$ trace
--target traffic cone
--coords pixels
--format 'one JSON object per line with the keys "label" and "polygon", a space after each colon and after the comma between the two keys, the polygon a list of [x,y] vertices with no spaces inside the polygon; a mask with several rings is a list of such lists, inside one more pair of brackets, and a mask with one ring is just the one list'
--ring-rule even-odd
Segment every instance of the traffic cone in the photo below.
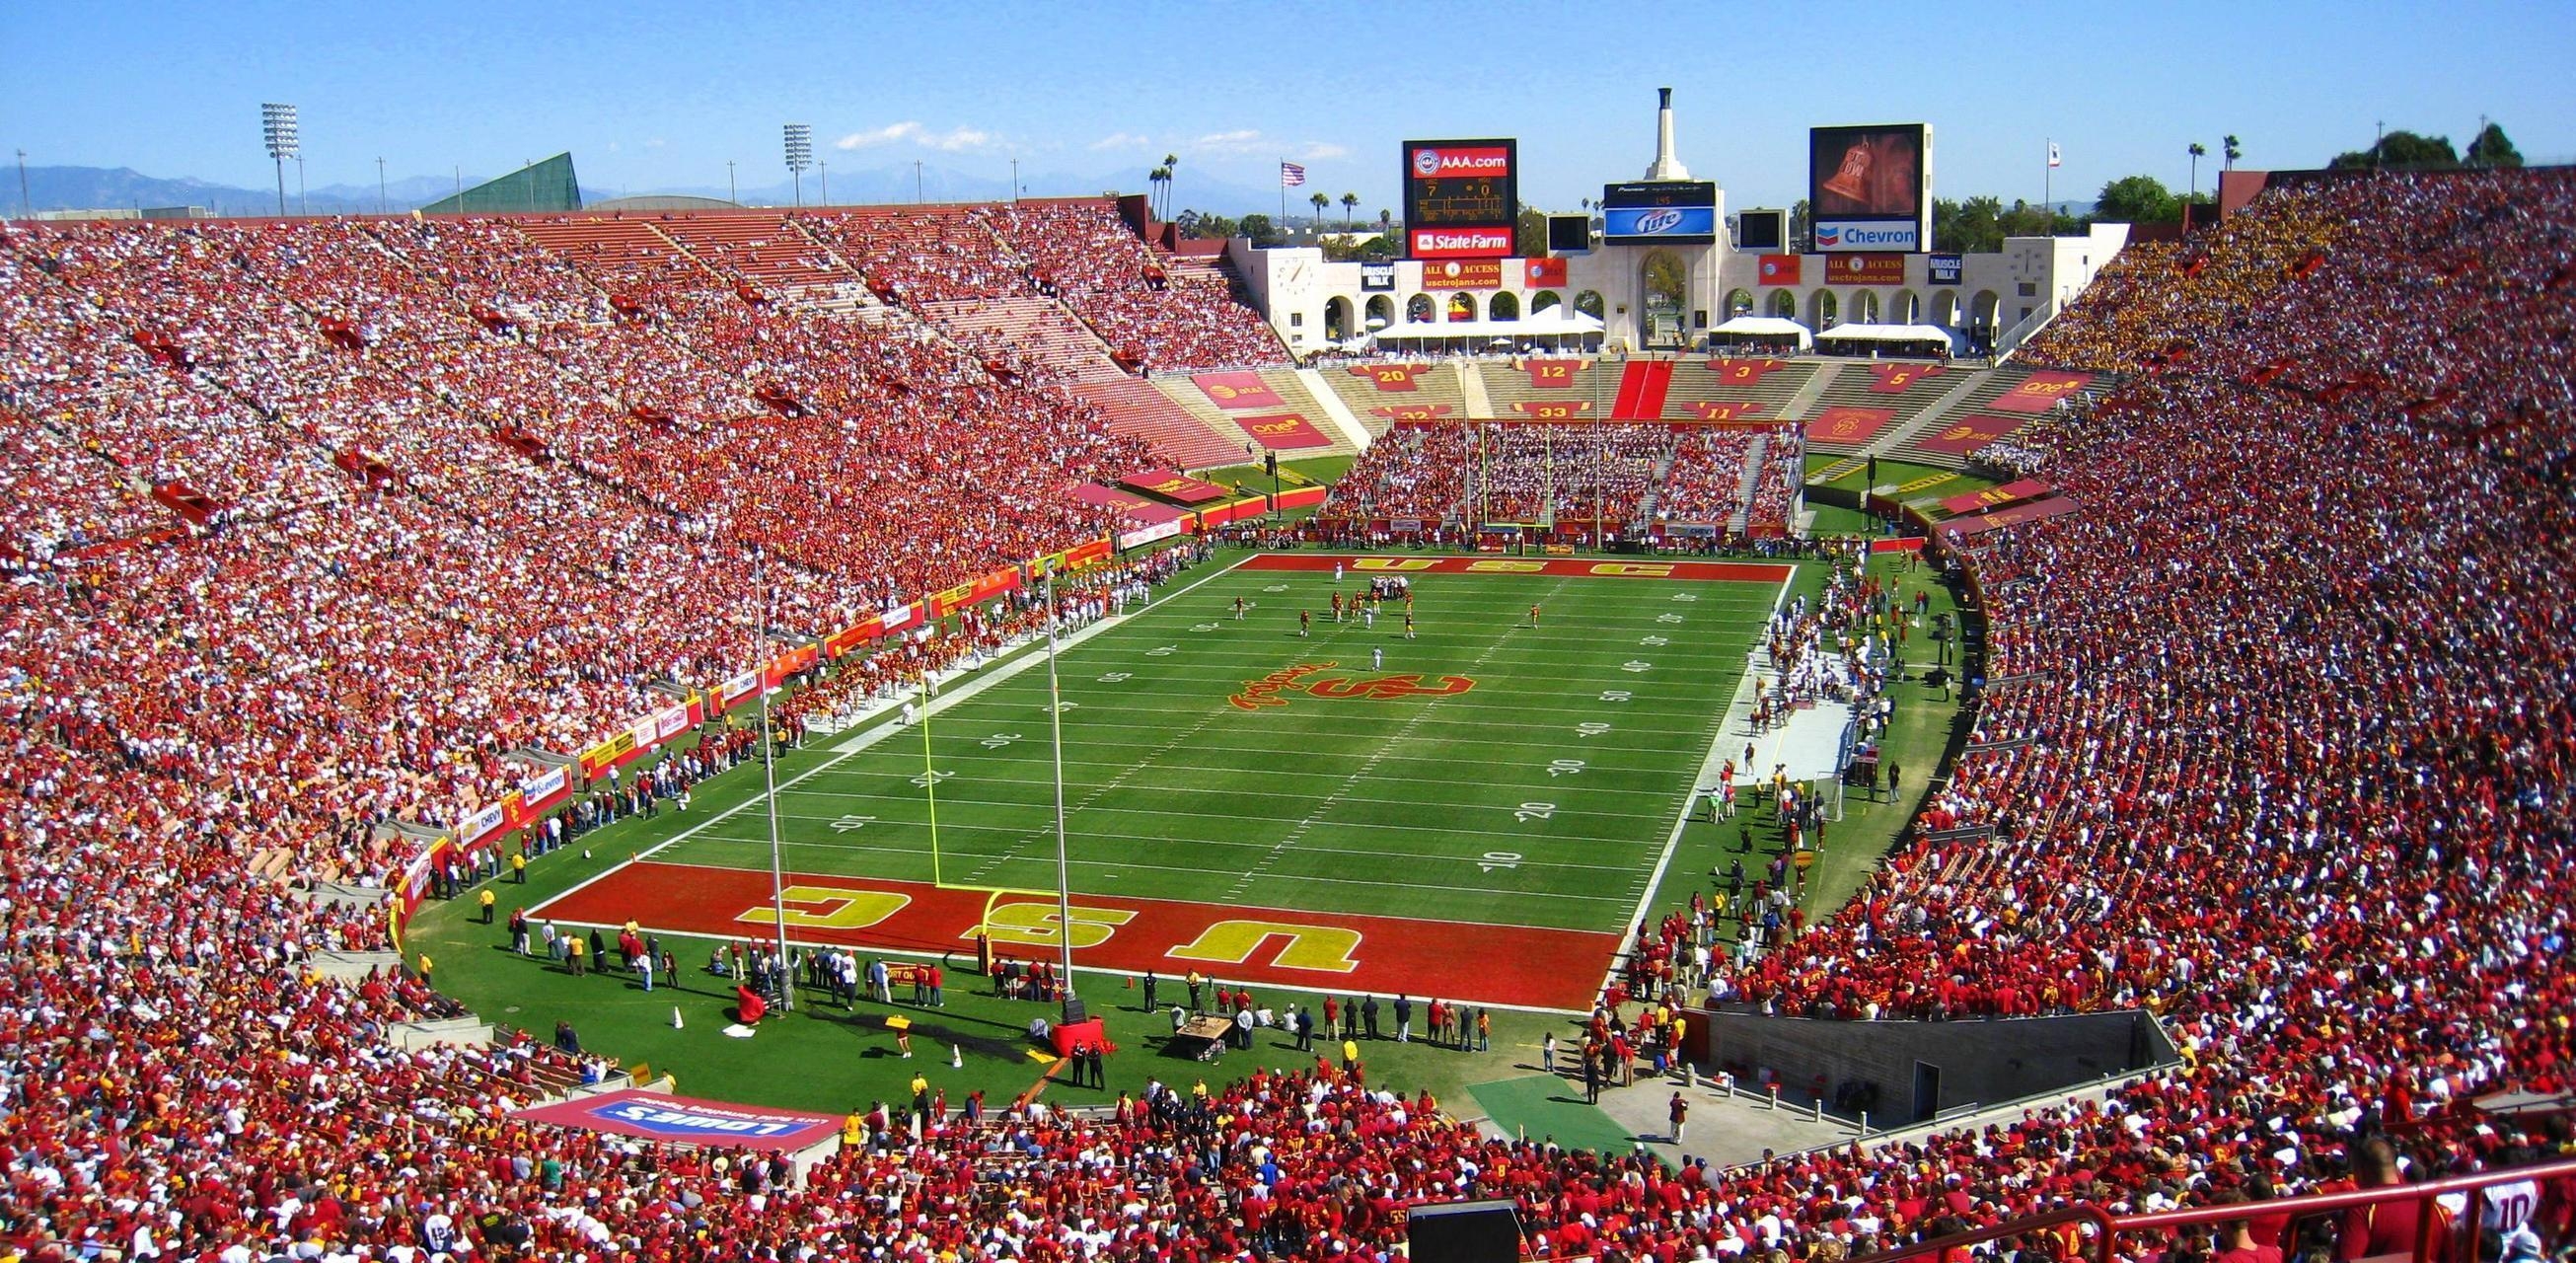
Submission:
{"label": "traffic cone", "polygon": [[671,1025],[674,1029],[684,1029],[684,1021],[680,1008],[675,1005],[672,1010]]}
{"label": "traffic cone", "polygon": [[952,1044],[952,1058],[951,1063],[952,1069],[962,1069],[962,1045]]}

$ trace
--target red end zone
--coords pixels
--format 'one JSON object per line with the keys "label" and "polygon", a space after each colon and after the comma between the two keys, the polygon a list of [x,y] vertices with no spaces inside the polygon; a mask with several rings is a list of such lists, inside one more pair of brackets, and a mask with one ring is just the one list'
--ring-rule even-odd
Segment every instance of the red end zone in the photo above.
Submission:
{"label": "red end zone", "polygon": [[1330,571],[1340,566],[1353,573],[1448,574],[1510,575],[1778,583],[1794,572],[1791,566],[1758,563],[1495,558],[1491,557],[1391,557],[1296,553],[1259,555],[1242,562],[1237,569],[1304,572]]}
{"label": "red end zone", "polygon": [[[1150,968],[1168,977],[1196,970],[1211,977],[1320,992],[1402,994],[1499,1005],[1579,1011],[1587,1008],[1620,943],[1618,934],[1296,911],[1077,894],[1071,907],[1076,968],[1136,975]],[[765,939],[776,933],[766,872],[645,861],[632,863],[533,909],[531,917],[579,925],[619,926],[631,919],[655,931],[734,939]],[[844,876],[788,874],[785,897],[789,937],[796,942],[972,957],[986,892]],[[1006,894],[994,903],[988,928],[997,954],[1053,960],[1061,949],[1061,924],[1053,897]]]}

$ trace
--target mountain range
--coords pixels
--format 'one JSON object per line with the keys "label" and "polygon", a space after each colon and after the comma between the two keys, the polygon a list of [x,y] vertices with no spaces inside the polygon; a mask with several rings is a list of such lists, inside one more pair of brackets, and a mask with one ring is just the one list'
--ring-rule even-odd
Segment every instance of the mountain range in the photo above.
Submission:
{"label": "mountain range", "polygon": [[[254,216],[278,213],[277,187],[239,187],[191,177],[159,178],[128,169],[81,166],[27,166],[23,200],[13,188],[0,193],[0,213],[198,207],[218,215]],[[1010,197],[1009,177],[989,177],[933,166],[903,165],[832,171],[827,174],[832,203],[842,205],[1001,200]],[[382,187],[334,183],[299,191],[294,171],[287,171],[284,199],[287,212],[326,215],[408,211],[489,179],[472,173],[392,178]],[[624,188],[582,187],[585,206],[624,196],[671,194],[734,200],[753,206],[791,206],[797,194],[791,180],[758,186],[673,185]],[[1181,178],[1177,205],[1227,215],[1278,210],[1277,193],[1195,176]],[[1147,183],[1140,172],[1127,175],[1022,174],[1023,195],[1035,197],[1092,196],[1111,190],[1143,191]],[[808,172],[802,193],[809,204],[820,204],[825,190],[825,173]],[[1290,205],[1300,214],[1310,209],[1293,193]]]}

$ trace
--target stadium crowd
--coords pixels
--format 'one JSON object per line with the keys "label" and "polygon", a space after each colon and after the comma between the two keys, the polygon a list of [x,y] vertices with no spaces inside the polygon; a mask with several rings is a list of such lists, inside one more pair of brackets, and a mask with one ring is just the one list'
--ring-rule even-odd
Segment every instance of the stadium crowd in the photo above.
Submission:
{"label": "stadium crowd", "polygon": [[[400,1024],[453,1013],[422,975],[322,981],[315,952],[380,944],[383,911],[311,901],[249,873],[265,849],[380,875],[368,828],[401,812],[440,817],[479,800],[503,751],[622,716],[651,672],[742,661],[778,620],[880,595],[768,553],[763,539],[474,442],[482,422],[446,400],[434,348],[500,333],[443,327],[424,304],[371,303],[411,282],[373,261],[330,260],[307,291],[275,242],[154,229],[148,251],[95,229],[10,237],[8,400],[63,442],[126,467],[157,461],[250,513],[174,540],[83,558],[25,548],[0,596],[0,834],[0,929],[0,1239],[35,1258],[487,1257],[1331,1259],[1383,1255],[1416,1199],[1514,1198],[1542,1256],[1826,1262],[2079,1201],[2125,1210],[2306,1191],[2389,1174],[2392,1149],[2413,1177],[2569,1150],[2568,1132],[2451,1121],[2451,1102],[2503,1084],[2566,1091],[2575,1057],[2569,773],[2576,770],[2576,627],[2557,591],[2576,562],[2565,286],[2576,179],[2554,173],[2382,176],[2267,194],[2233,229],[2258,240],[2274,218],[2329,225],[2319,261],[2283,285],[2224,274],[2279,266],[2270,250],[2218,255],[2182,279],[2219,297],[2166,303],[2173,276],[2126,279],[2131,304],[2076,307],[2054,327],[2057,362],[2109,368],[2144,345],[2166,356],[2037,457],[2084,512],[1973,536],[1961,549],[1987,603],[1989,656],[1972,747],[1923,811],[1926,831],[1849,907],[1746,965],[1711,968],[1719,998],[1816,1017],[1983,1017],[2144,1005],[2169,1022],[2184,1063],[2109,1097],[1906,1143],[1839,1147],[1722,1173],[1489,1137],[1331,1066],[1149,1093],[1101,1119],[1023,1107],[988,1120],[869,1112],[801,1183],[750,1153],[656,1148],[508,1120],[508,1109],[595,1069],[556,1046],[403,1048]],[[818,342],[732,317],[665,333],[820,394],[835,370],[800,366]],[[13,535],[43,545],[88,538],[116,501],[77,487],[10,513]],[[114,379],[157,382],[205,408],[122,410]],[[353,442],[374,445],[390,482],[333,463]],[[964,521],[938,520],[939,558],[976,556]],[[137,365],[92,320],[163,346]],[[2141,1242],[2134,1258],[2259,1258]],[[638,607],[693,584],[710,595],[667,616]],[[2542,1221],[2563,1242],[2568,1190],[2551,1189]],[[2020,1242],[2032,1257],[2063,1257],[2070,1241]],[[315,236],[318,255],[371,249]]]}
{"label": "stadium crowd", "polygon": [[1030,274],[1041,291],[1062,300],[1129,364],[1152,369],[1282,365],[1289,359],[1277,336],[1254,310],[1235,300],[1219,273],[1167,265],[1105,204],[1094,202],[1029,202],[996,210],[989,222],[1004,243],[1028,262]]}

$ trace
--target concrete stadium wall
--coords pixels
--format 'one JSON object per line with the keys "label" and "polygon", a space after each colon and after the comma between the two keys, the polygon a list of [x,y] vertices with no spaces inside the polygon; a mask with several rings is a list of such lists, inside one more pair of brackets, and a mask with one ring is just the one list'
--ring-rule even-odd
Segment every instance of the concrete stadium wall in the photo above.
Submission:
{"label": "concrete stadium wall", "polygon": [[[1880,1090],[1876,1118],[1894,1122],[1973,1104],[1990,1104],[2059,1091],[2101,1080],[2105,1076],[2176,1063],[2176,1050],[2149,1014],[2131,1010],[2055,1017],[1941,1022],[1862,1022],[1770,1016],[1738,1011],[1709,1012],[1709,1065],[1719,1068],[1771,1069],[1784,1084],[1782,1099],[1808,1105],[1814,1076],[1824,1073],[1833,1091],[1849,1080],[1873,1084]],[[1918,1064],[1939,1069],[1938,1091],[1931,1101],[1916,1100]]]}

